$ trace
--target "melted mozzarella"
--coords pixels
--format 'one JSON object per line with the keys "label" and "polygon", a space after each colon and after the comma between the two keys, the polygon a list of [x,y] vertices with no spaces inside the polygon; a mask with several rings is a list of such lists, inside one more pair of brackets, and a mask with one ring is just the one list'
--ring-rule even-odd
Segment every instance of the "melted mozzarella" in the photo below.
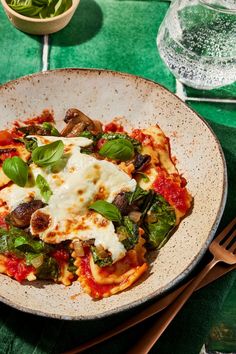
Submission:
{"label": "melted mozzarella", "polygon": [[[43,231],[39,233],[39,237],[46,242],[53,243],[59,243],[65,240],[70,240],[79,239],[84,240],[95,239],[95,245],[101,245],[106,249],[112,253],[113,262],[125,256],[125,249],[122,243],[118,239],[112,222],[106,219],[99,214],[87,209],[96,199],[102,199],[111,202],[120,191],[133,191],[136,186],[136,181],[132,179],[116,165],[106,160],[98,160],[94,157],[80,152],[80,147],[90,145],[92,140],[84,138],[67,138],[45,137],[36,137],[41,144],[46,144],[59,139],[66,145],[64,150],[66,157],[64,166],[60,166],[59,170],[56,171],[51,168],[41,168],[33,164],[31,165],[31,169],[34,180],[39,173],[46,179],[53,193],[48,203],[40,212],[48,215],[50,221],[48,227]],[[42,199],[37,186],[21,188],[14,184],[1,191],[1,198],[7,202],[10,211],[21,203],[34,199]],[[31,222],[31,230],[32,234],[38,234],[35,230]],[[37,210],[32,216],[31,221],[36,217]]]}

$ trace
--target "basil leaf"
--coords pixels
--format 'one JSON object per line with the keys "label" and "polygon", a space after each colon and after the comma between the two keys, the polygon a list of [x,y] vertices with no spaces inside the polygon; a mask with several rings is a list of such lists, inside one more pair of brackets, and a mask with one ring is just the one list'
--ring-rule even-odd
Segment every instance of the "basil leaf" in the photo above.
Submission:
{"label": "basil leaf", "polygon": [[99,151],[99,154],[105,157],[107,157],[116,160],[126,161],[131,159],[134,155],[134,148],[131,142],[127,140],[123,139],[116,139],[114,140],[110,140],[105,143]]}
{"label": "basil leaf", "polygon": [[32,153],[32,158],[33,162],[39,166],[43,166],[41,167],[53,165],[56,162],[62,157],[64,150],[64,143],[60,140],[58,140],[54,142],[43,146],[37,147]]}
{"label": "basil leaf", "polygon": [[48,183],[45,178],[41,175],[39,174],[36,179],[36,185],[39,189],[42,196],[45,202],[48,203],[48,202],[50,198],[53,193]]}
{"label": "basil leaf", "polygon": [[107,219],[112,221],[114,222],[121,223],[122,219],[121,213],[120,212],[118,208],[114,205],[106,201],[102,200],[99,200],[95,202],[88,208],[97,212],[103,216]]}
{"label": "basil leaf", "polygon": [[28,180],[28,166],[20,157],[14,156],[15,157],[5,159],[2,166],[4,174],[16,184],[21,187],[24,187]]}
{"label": "basil leaf", "polygon": [[131,142],[135,150],[139,152],[141,149],[141,143],[136,139],[130,137],[126,134],[118,133],[106,133],[102,134],[101,138],[103,138],[107,140],[121,139],[125,139]]}
{"label": "basil leaf", "polygon": [[52,136],[60,136],[60,134],[58,130],[51,124],[47,122],[44,122],[42,125],[43,128],[47,131],[48,131],[48,134]]}
{"label": "basil leaf", "polygon": [[89,131],[87,130],[84,131],[79,134],[79,137],[83,137],[93,140],[94,138],[93,134]]}

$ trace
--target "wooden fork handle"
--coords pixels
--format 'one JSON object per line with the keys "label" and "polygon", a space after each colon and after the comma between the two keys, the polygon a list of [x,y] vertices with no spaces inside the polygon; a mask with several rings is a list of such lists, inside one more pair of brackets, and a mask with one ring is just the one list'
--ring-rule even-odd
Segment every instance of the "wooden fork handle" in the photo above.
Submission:
{"label": "wooden fork handle", "polygon": [[206,265],[203,269],[194,279],[183,291],[162,313],[160,317],[156,320],[153,326],[145,333],[143,335],[136,343],[128,353],[129,354],[147,354],[151,349],[167,327],[177,314],[192,294],[197,287],[207,274],[207,273],[220,261],[214,258],[211,262]]}

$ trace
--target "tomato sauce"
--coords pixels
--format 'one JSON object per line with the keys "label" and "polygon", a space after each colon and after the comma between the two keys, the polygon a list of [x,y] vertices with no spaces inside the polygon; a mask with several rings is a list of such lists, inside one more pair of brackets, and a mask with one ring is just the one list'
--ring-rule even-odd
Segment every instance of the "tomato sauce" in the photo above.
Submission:
{"label": "tomato sauce", "polygon": [[53,251],[51,255],[59,264],[60,265],[64,264],[64,263],[68,262],[70,256],[69,255],[68,251],[67,251],[63,249],[59,249],[54,251]]}
{"label": "tomato sauce", "polygon": [[154,141],[153,140],[152,136],[151,135],[145,134],[139,129],[134,129],[132,132],[131,137],[139,141],[142,145],[146,146],[149,145],[153,146]]}
{"label": "tomato sauce", "polygon": [[6,262],[6,266],[8,275],[20,282],[26,279],[28,275],[32,272],[34,273],[35,272],[35,268],[32,266],[28,266],[26,265],[24,260],[18,258],[13,255],[9,255],[7,260]]}
{"label": "tomato sauce", "polygon": [[157,177],[153,184],[153,187],[155,191],[163,196],[169,203],[169,204],[174,206],[179,210],[184,213],[189,209],[189,201],[188,194],[187,190],[184,185],[185,180],[183,178],[183,183],[181,186],[179,183],[172,175],[172,179],[162,170],[157,171],[159,172]]}
{"label": "tomato sauce", "polygon": [[9,131],[5,130],[1,130],[0,133],[0,146],[4,146],[9,145],[13,143],[13,139],[12,135]]}
{"label": "tomato sauce", "polygon": [[48,110],[44,110],[41,115],[33,118],[30,118],[24,121],[24,123],[28,125],[37,124],[41,124],[45,122],[54,122],[54,118],[52,112],[51,112]]}
{"label": "tomato sauce", "polygon": [[111,122],[107,124],[106,124],[104,128],[104,132],[124,132],[124,129],[122,125],[117,122]]}
{"label": "tomato sauce", "polygon": [[114,286],[113,284],[104,284],[104,285],[96,283],[92,275],[89,261],[89,257],[90,251],[86,251],[85,257],[81,257],[80,268],[80,273],[83,278],[86,279],[86,283],[90,289],[91,290],[91,294],[90,295],[94,298],[102,298],[104,294],[110,291]]}
{"label": "tomato sauce", "polygon": [[9,151],[3,152],[1,154],[1,149],[0,151],[0,163],[7,159],[8,158],[10,158],[14,156],[19,156],[19,154],[17,150],[15,149],[9,149]]}

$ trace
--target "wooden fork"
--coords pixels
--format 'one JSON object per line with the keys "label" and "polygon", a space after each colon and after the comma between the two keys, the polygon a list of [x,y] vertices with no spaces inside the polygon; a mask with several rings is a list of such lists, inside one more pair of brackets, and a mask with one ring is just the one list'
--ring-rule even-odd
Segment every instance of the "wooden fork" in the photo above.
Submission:
{"label": "wooden fork", "polygon": [[194,279],[183,291],[159,316],[157,320],[154,324],[136,343],[128,353],[129,354],[147,354],[151,349],[164,331],[180,310],[209,271],[219,262],[223,262],[231,265],[236,263],[236,217],[212,242],[209,247],[209,250],[212,254],[214,258],[211,262],[206,265],[203,269]]}

